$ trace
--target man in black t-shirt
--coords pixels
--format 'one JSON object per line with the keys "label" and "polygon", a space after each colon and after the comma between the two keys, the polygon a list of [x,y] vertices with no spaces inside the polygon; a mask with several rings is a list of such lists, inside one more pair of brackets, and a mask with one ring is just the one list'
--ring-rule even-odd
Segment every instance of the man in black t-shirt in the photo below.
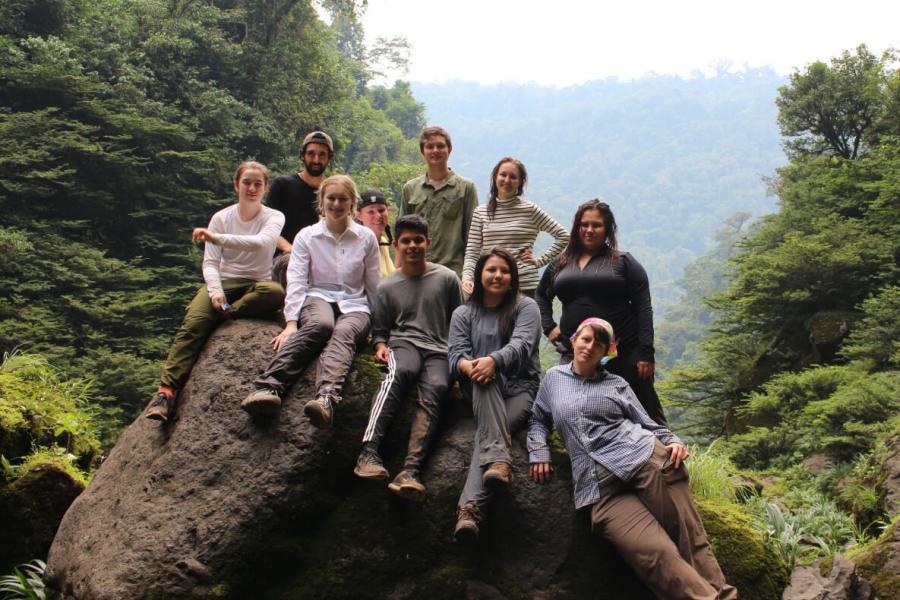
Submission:
{"label": "man in black t-shirt", "polygon": [[300,229],[318,222],[319,218],[316,193],[324,177],[324,172],[334,155],[332,138],[323,132],[316,130],[305,137],[302,144],[300,158],[304,166],[304,171],[276,177],[271,185],[267,200],[267,205],[285,214],[285,223],[276,244],[276,257],[273,265],[272,280],[281,283],[286,290],[286,274],[294,237]]}

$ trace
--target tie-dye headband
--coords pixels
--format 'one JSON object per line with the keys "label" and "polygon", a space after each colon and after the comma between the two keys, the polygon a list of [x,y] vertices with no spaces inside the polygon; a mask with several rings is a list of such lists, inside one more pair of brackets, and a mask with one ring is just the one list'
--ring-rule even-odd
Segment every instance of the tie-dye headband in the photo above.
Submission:
{"label": "tie-dye headband", "polygon": [[581,322],[573,335],[569,338],[572,343],[575,340],[584,327],[596,325],[604,329],[608,334],[610,340],[606,355],[601,359],[600,364],[605,365],[611,360],[617,357],[617,343],[615,339],[614,331],[612,325],[608,322],[602,319],[595,317],[590,317]]}

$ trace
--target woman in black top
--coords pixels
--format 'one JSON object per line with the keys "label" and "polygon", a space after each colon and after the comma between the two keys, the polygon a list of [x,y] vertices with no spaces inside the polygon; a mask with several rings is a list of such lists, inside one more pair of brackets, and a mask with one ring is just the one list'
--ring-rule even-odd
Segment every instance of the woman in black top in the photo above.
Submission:
{"label": "woman in black top", "polygon": [[[660,424],[667,423],[653,383],[654,370],[653,319],[648,278],[641,264],[627,252],[620,252],[617,247],[615,218],[609,206],[597,198],[581,204],[576,212],[570,235],[570,242],[564,253],[548,266],[537,289],[536,297],[541,313],[543,331],[562,354],[562,362],[572,361],[572,349],[569,339],[579,324],[587,318],[596,316],[610,322],[618,335],[618,357],[609,362],[607,370],[624,378],[629,384],[649,416]],[[552,304],[555,297],[562,302],[562,314],[558,325],[553,319]]]}

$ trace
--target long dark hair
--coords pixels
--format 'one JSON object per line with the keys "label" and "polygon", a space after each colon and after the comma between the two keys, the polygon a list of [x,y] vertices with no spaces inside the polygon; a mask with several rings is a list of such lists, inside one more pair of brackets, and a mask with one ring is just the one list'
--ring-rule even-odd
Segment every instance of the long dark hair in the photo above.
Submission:
{"label": "long dark hair", "polygon": [[527,171],[523,163],[519,160],[515,158],[506,156],[500,159],[491,172],[490,181],[490,189],[486,211],[488,216],[492,221],[496,210],[498,191],[496,180],[500,167],[505,163],[512,163],[517,167],[520,177],[519,185],[516,194],[520,195],[524,192],[527,180]]}
{"label": "long dark hair", "polygon": [[605,247],[601,250],[601,254],[606,254],[609,259],[613,260],[617,259],[619,255],[617,243],[617,228],[614,215],[609,205],[597,198],[582,203],[576,211],[571,230],[569,243],[565,250],[556,260],[557,273],[566,265],[571,262],[577,261],[584,251],[580,233],[580,223],[584,213],[590,210],[595,210],[599,212],[604,222],[606,235]]}
{"label": "long dark hair", "polygon": [[515,258],[507,251],[501,248],[494,248],[480,255],[474,269],[474,291],[467,302],[480,308],[484,308],[484,288],[481,277],[486,263],[491,257],[499,257],[505,261],[510,271],[511,278],[510,287],[506,294],[497,308],[500,334],[504,344],[508,341],[514,328],[514,314],[519,298],[519,275]]}

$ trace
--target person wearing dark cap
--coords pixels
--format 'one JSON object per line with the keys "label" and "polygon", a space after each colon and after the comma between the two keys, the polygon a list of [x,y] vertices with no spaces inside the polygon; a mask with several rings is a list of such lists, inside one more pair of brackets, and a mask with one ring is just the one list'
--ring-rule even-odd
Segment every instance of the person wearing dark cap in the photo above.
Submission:
{"label": "person wearing dark cap", "polygon": [[324,172],[334,156],[334,147],[331,137],[321,131],[313,131],[304,137],[301,148],[300,159],[304,167],[303,171],[277,177],[272,183],[267,199],[267,205],[283,213],[285,217],[285,223],[276,244],[276,255],[272,271],[272,279],[287,288],[286,275],[294,237],[300,229],[319,222],[317,191],[324,177]]}
{"label": "person wearing dark cap", "polygon": [[394,260],[390,254],[389,249],[393,240],[388,219],[387,196],[377,188],[369,188],[360,194],[358,202],[358,219],[360,223],[372,230],[379,242],[380,254],[381,278],[385,278],[396,270]]}

